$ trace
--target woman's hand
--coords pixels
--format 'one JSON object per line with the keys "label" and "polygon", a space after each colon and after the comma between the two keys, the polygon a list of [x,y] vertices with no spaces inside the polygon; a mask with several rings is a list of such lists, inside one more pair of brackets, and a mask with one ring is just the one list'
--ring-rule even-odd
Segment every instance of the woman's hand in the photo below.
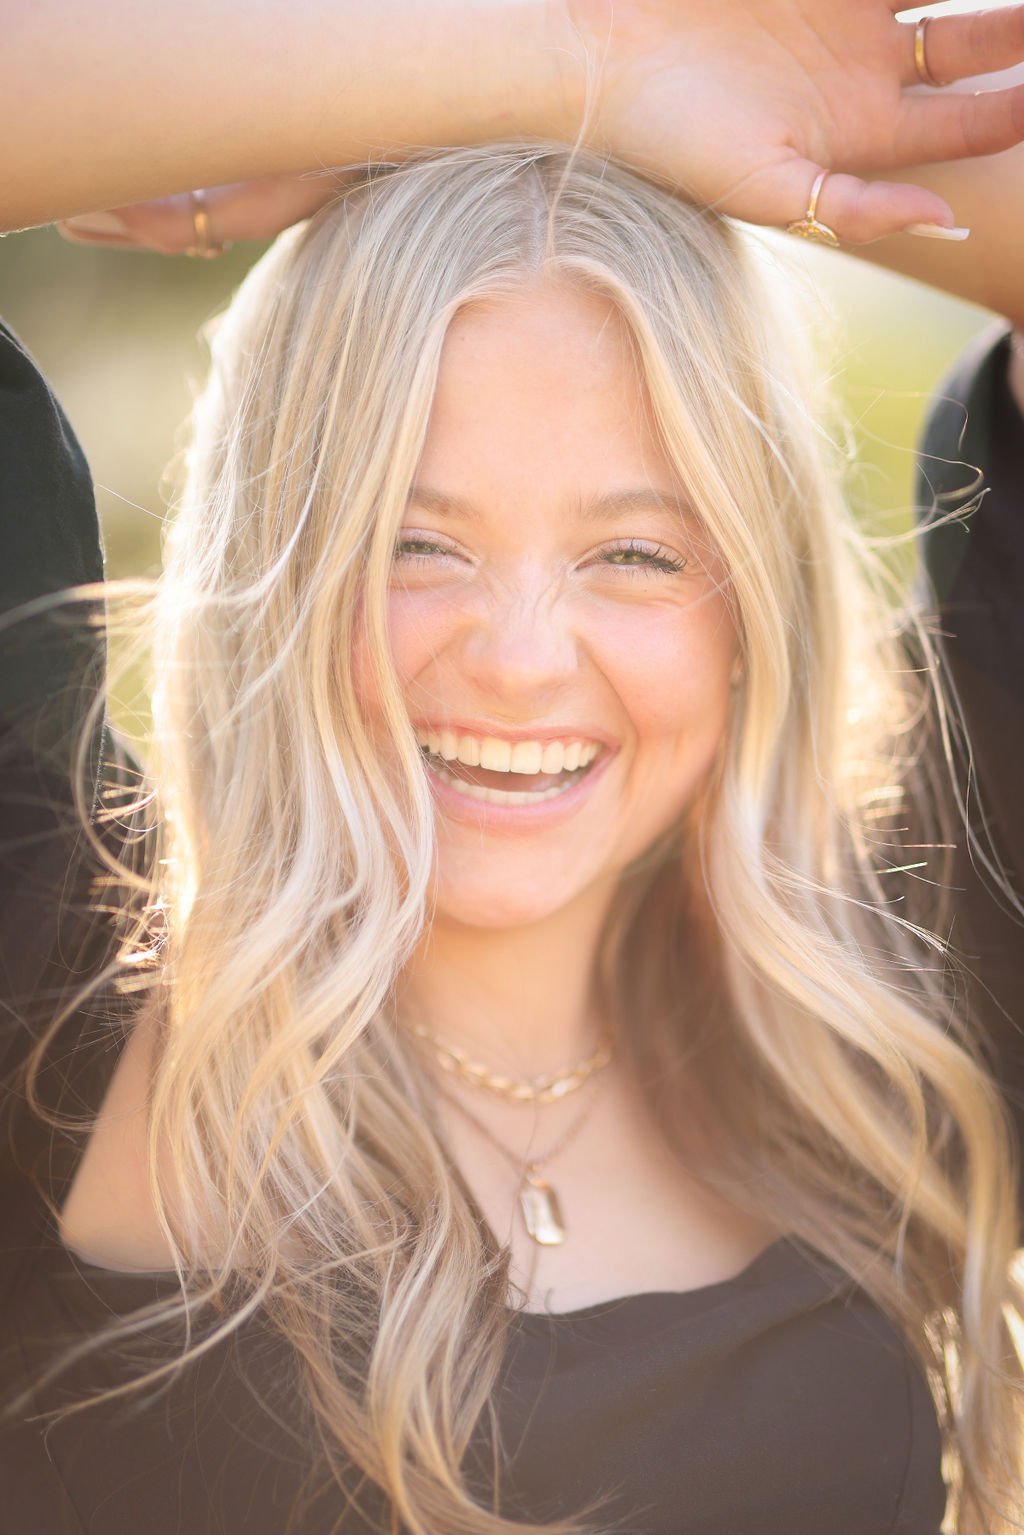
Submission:
{"label": "woman's hand", "polygon": [[[347,177],[341,172],[310,172],[233,183],[206,190],[207,237],[213,253],[237,240],[269,239],[292,224],[310,216],[339,193]],[[184,193],[57,222],[55,227],[70,242],[148,250],[168,255],[181,254],[197,248],[197,236],[190,194]]]}
{"label": "woman's hand", "polygon": [[[751,222],[783,226],[802,217],[818,170],[829,169],[816,213],[847,245],[870,241],[917,223],[955,224],[954,212],[938,194],[911,184],[860,179],[923,163],[994,154],[1024,139],[1024,88],[961,95],[922,88],[914,64],[914,24],[896,22],[891,0],[817,0],[812,6],[792,0],[566,0],[573,20],[594,58],[605,58],[590,139],[650,175],[666,179],[690,199]],[[966,15],[934,16],[926,28],[927,67],[942,82],[1002,70],[1024,58],[1024,5]]]}

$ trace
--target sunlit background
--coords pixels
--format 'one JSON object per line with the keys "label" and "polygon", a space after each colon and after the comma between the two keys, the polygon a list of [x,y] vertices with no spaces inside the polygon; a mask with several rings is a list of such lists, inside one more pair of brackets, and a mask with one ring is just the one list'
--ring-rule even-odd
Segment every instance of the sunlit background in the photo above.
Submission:
{"label": "sunlit background", "polygon": [[[169,498],[168,465],[180,445],[193,394],[205,375],[206,355],[198,333],[204,321],[224,305],[263,246],[254,242],[237,245],[216,263],[68,244],[50,227],[15,234],[0,242],[0,311],[37,359],[62,402],[90,460],[105,535],[109,576],[157,572],[159,565],[159,532]],[[823,251],[785,237],[786,256],[810,273],[835,324],[834,386],[855,432],[860,468],[854,479],[857,499],[879,514],[908,514],[911,502],[912,450],[927,401],[941,376],[970,337],[994,319],[988,312],[870,267],[841,252]]]}

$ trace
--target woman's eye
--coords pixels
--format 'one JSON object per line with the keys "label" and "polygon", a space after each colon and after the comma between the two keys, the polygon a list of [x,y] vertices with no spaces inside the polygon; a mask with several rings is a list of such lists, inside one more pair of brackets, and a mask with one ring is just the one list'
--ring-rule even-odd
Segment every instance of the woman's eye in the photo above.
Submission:
{"label": "woman's eye", "polygon": [[427,559],[436,554],[448,555],[452,553],[447,547],[425,538],[417,537],[410,537],[397,539],[394,549],[394,557],[396,561],[409,560]]}
{"label": "woman's eye", "polygon": [[[598,563],[645,575],[653,570],[668,573],[680,573],[689,563],[662,546],[632,542],[606,550],[599,558]],[[436,557],[457,557],[456,552],[446,545],[423,536],[411,536],[397,539],[394,548],[395,562],[413,562],[430,560]]]}
{"label": "woman's eye", "polygon": [[652,569],[671,573],[679,573],[686,567],[687,561],[673,554],[659,545],[654,546],[631,542],[629,544],[608,550],[601,557],[601,563],[607,563],[619,568],[644,573]]}

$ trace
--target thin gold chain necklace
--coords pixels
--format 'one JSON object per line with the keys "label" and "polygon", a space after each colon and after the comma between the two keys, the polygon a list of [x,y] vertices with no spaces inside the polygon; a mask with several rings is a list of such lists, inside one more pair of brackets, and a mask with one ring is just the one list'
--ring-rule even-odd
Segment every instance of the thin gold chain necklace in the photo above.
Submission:
{"label": "thin gold chain necklace", "polygon": [[495,1073],[479,1063],[472,1061],[461,1048],[433,1034],[421,1024],[412,1024],[412,1032],[429,1045],[438,1065],[449,1074],[512,1102],[521,1103],[548,1103],[560,1100],[582,1087],[593,1075],[606,1067],[612,1058],[612,1039],[610,1031],[605,1032],[598,1047],[591,1056],[576,1066],[562,1072],[523,1079]]}
{"label": "thin gold chain necklace", "polygon": [[554,1188],[541,1174],[541,1168],[566,1149],[580,1132],[592,1112],[596,1096],[596,1091],[561,1137],[541,1155],[524,1159],[505,1146],[455,1095],[440,1087],[435,1087],[435,1091],[448,1102],[515,1167],[520,1176],[518,1203],[527,1233],[536,1244],[543,1246],[561,1245],[565,1241],[567,1230],[560,1200]]}

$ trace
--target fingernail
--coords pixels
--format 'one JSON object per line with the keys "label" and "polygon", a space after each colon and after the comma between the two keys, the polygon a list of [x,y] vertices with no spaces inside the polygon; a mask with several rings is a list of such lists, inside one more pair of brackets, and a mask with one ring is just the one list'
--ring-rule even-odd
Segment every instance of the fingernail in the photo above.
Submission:
{"label": "fingernail", "polygon": [[115,234],[123,235],[127,233],[127,225],[118,215],[107,212],[100,212],[69,218],[62,221],[70,228],[81,233],[102,235]]}
{"label": "fingernail", "polygon": [[908,234],[929,238],[957,241],[962,241],[968,238],[971,232],[969,228],[963,227],[948,227],[933,223],[915,223],[905,227],[904,232]]}

